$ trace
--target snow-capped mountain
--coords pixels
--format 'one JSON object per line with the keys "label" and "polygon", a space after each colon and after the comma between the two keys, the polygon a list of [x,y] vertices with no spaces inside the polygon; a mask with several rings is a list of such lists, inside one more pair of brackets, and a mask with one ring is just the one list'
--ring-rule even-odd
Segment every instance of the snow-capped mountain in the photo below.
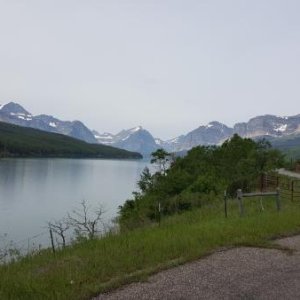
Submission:
{"label": "snow-capped mountain", "polygon": [[184,137],[184,135],[181,135],[181,136],[164,141],[158,138],[155,139],[155,141],[159,148],[162,148],[169,152],[177,152],[177,148],[180,147],[181,144]]}
{"label": "snow-capped mountain", "polygon": [[242,136],[251,138],[254,137],[266,135],[276,137],[298,133],[300,133],[300,115],[291,116],[287,117],[283,117],[270,115],[263,115],[265,116],[260,116],[252,118],[246,123],[238,123],[234,125],[234,132]]}
{"label": "snow-capped mountain", "polygon": [[8,103],[8,104],[0,106],[0,121],[9,123],[25,127],[29,127],[46,131],[51,132],[58,133],[70,136],[78,139],[83,140],[89,143],[97,143],[97,141],[92,133],[82,122],[78,121],[62,121],[58,119],[51,116],[45,115],[40,115],[34,116],[23,108],[22,106],[13,102]]}
{"label": "snow-capped mountain", "polygon": [[223,124],[216,121],[211,122],[205,126],[201,126],[187,134],[161,144],[166,150],[178,152],[179,151],[188,150],[199,145],[217,145],[222,143],[236,133],[242,137],[257,138],[267,136],[275,138],[300,133],[300,115],[284,117],[269,115],[262,116],[258,116],[251,119],[247,122],[241,123],[237,123],[231,128]]}
{"label": "snow-capped mountain", "polygon": [[187,150],[199,145],[215,145],[219,143],[223,140],[225,140],[233,134],[233,130],[225,125],[214,120],[205,126],[201,126],[185,135],[179,137],[174,139],[172,144],[173,144],[174,151],[178,151]]}
{"label": "snow-capped mountain", "polygon": [[92,131],[92,132],[94,136],[98,143],[107,145],[111,145],[113,144],[115,139],[115,135],[114,135],[110,133],[104,132],[106,133],[101,134],[95,130]]}
{"label": "snow-capped mountain", "polygon": [[4,105],[0,105],[0,121],[6,122],[22,126],[35,128],[46,131],[59,133],[80,139],[90,143],[99,143],[141,153],[145,156],[149,156],[154,151],[159,148],[163,148],[170,152],[180,152],[188,150],[199,145],[217,145],[222,143],[236,133],[243,137],[256,138],[269,136],[276,138],[296,134],[300,134],[300,115],[282,117],[270,115],[258,116],[251,119],[247,122],[237,123],[231,128],[219,122],[215,121],[211,122],[206,125],[202,125],[188,133],[165,141],[158,138],[154,138],[149,131],[140,126],[135,127],[127,130],[123,130],[116,134],[112,134],[107,132],[101,134],[97,131],[88,129],[81,121],[62,121],[52,116],[46,115],[40,115],[34,116],[20,105],[13,102]]}
{"label": "snow-capped mountain", "polygon": [[152,152],[159,148],[159,146],[151,134],[140,126],[125,130],[123,130],[115,135],[108,133],[99,134],[97,131],[93,131],[95,137],[98,141],[100,143],[108,145],[131,151],[133,150],[142,154],[145,156],[149,156]]}

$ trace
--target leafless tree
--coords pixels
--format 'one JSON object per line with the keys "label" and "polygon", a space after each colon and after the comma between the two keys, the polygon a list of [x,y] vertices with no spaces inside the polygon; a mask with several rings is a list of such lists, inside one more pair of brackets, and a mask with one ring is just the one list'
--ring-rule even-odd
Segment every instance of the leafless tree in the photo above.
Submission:
{"label": "leafless tree", "polygon": [[61,238],[62,242],[62,247],[65,248],[66,244],[66,231],[70,228],[70,224],[68,223],[66,219],[61,219],[63,220],[60,220],[52,222],[48,222],[48,228],[58,235]]}
{"label": "leafless tree", "polygon": [[81,202],[81,209],[74,209],[71,214],[68,214],[68,224],[75,229],[75,234],[76,232],[77,237],[86,237],[92,239],[103,230],[104,226],[102,221],[102,217],[105,211],[101,205],[94,211],[90,212],[90,208],[87,204],[85,200]]}

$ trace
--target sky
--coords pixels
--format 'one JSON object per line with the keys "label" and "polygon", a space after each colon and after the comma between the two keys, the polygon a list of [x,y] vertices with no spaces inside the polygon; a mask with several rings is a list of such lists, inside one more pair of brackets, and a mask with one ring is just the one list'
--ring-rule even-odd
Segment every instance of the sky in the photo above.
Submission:
{"label": "sky", "polygon": [[300,114],[300,0],[294,0],[117,0],[0,0],[0,103],[18,102],[33,114],[51,114],[63,120],[82,120],[89,128],[104,132],[116,133],[121,130],[141,125],[157,137],[168,139],[188,132],[215,119],[230,126],[237,122],[246,121],[257,115],[272,114],[284,116]]}

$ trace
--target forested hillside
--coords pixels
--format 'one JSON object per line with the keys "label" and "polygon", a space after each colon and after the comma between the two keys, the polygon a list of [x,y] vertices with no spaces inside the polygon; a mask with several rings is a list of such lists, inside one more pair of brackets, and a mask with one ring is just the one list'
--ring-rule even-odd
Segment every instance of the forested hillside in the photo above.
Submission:
{"label": "forested hillside", "polygon": [[6,123],[0,122],[0,157],[63,157],[86,158],[112,158],[139,159],[143,157],[138,153],[132,152],[108,146],[95,144],[90,144],[64,135],[46,132],[35,129],[23,127]]}
{"label": "forested hillside", "polygon": [[294,159],[300,159],[300,135],[290,135],[292,136],[288,136],[276,139],[271,140],[272,146],[284,152],[289,158]]}

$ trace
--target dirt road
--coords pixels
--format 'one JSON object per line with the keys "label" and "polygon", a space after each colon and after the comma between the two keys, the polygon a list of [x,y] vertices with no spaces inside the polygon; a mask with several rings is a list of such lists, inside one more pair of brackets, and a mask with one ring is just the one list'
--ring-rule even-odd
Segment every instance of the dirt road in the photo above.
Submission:
{"label": "dirt road", "polygon": [[279,169],[277,170],[279,174],[295,178],[300,179],[300,173],[298,173],[290,171],[283,169]]}
{"label": "dirt road", "polygon": [[134,283],[107,294],[101,294],[96,299],[123,299],[232,299],[300,299],[300,236],[297,236],[276,241],[277,243],[295,250],[292,254],[286,251],[271,249],[251,248],[245,247],[232,249],[215,253],[206,258],[161,272],[148,278],[147,282]]}

